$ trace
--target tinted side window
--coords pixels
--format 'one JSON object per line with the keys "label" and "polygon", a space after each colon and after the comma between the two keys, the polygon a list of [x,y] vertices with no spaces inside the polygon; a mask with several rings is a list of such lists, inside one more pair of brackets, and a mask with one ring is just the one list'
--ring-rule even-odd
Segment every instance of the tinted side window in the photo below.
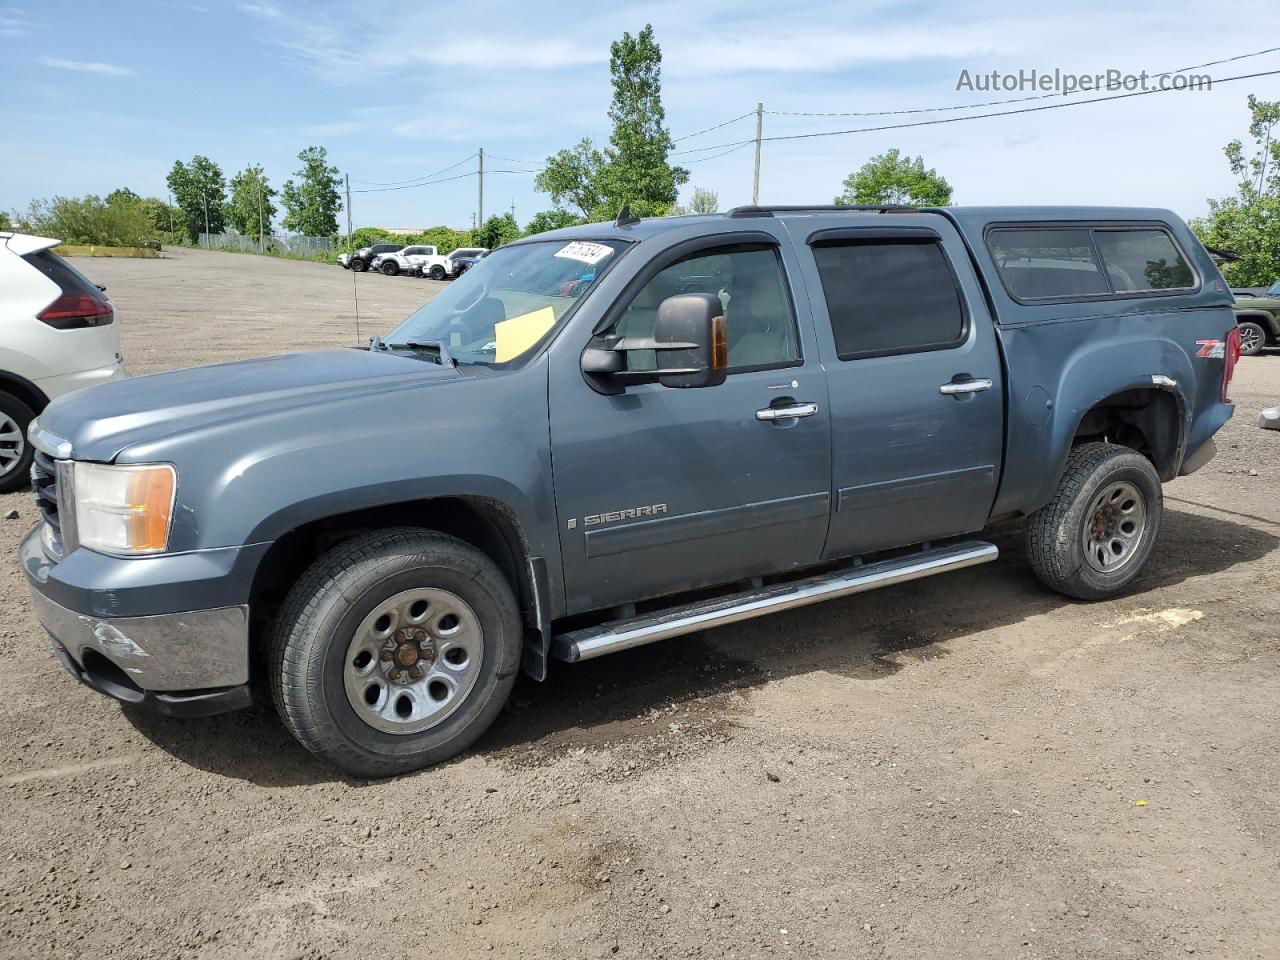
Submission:
{"label": "tinted side window", "polygon": [[1105,295],[1110,291],[1096,258],[1089,230],[1085,228],[1061,229],[999,229],[991,231],[988,238],[989,249],[1006,286],[1014,297],[1025,300]]}
{"label": "tinted side window", "polygon": [[1094,238],[1099,254],[1116,293],[1144,292],[1193,288],[1196,284],[1194,275],[1168,234],[1158,229],[1131,229],[1127,230],[1094,230]]}
{"label": "tinted side window", "polygon": [[[666,297],[684,293],[707,293],[718,297],[723,305],[731,369],[790,364],[800,360],[796,324],[778,253],[774,247],[761,244],[742,244],[700,251],[683,258],[661,270],[640,289],[614,326],[615,332],[626,337],[652,338],[658,307]],[[654,351],[629,351],[629,370],[652,370],[657,367]]]}
{"label": "tinted side window", "polygon": [[965,336],[965,315],[956,281],[940,246],[934,241],[832,241],[815,244],[813,250],[835,338],[837,354],[841,360],[940,349],[960,344]]}

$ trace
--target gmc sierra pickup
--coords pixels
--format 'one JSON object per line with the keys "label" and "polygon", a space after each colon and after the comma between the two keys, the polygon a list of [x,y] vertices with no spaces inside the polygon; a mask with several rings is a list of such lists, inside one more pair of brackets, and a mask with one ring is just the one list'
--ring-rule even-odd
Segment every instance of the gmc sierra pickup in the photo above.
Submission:
{"label": "gmc sierra pickup", "polygon": [[113,382],[54,401],[31,427],[34,490],[43,518],[19,549],[37,611],[65,668],[97,692],[179,716],[239,708],[266,690],[300,743],[355,775],[384,776],[438,762],[468,747],[500,712],[520,669],[541,680],[551,659],[573,661],[995,559],[996,547],[975,537],[988,525],[1024,516],[1029,565],[1047,586],[1077,599],[1110,598],[1134,584],[1152,552],[1162,520],[1162,483],[1197,469],[1214,455],[1213,435],[1233,413],[1226,394],[1239,344],[1231,297],[1212,260],[1179,218],[1160,208],[742,208],[718,215],[593,224],[543,234],[499,248],[371,347],[249,360]]}

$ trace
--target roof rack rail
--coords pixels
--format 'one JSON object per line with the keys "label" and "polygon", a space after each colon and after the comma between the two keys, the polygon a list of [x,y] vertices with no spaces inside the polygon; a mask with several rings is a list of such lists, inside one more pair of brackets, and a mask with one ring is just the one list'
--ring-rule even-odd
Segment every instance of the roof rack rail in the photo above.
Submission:
{"label": "roof rack rail", "polygon": [[777,213],[794,212],[820,212],[824,211],[837,212],[914,212],[931,211],[932,208],[892,204],[874,205],[778,205],[764,206],[748,205],[735,207],[726,212],[725,216],[729,218],[772,217]]}

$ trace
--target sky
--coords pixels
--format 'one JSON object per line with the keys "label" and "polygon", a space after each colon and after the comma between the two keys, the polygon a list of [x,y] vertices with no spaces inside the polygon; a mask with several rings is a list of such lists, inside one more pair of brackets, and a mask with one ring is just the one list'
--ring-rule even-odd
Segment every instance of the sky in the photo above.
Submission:
{"label": "sky", "polygon": [[[609,43],[651,22],[663,51],[663,96],[669,127],[691,175],[682,200],[697,186],[717,191],[722,209],[751,201],[753,149],[732,145],[754,136],[754,106],[763,101],[765,138],[965,116],[963,110],[881,116],[786,116],[790,113],[861,113],[964,106],[1038,92],[956,89],[961,76],[1026,71],[1157,73],[1280,46],[1280,5],[1273,0],[1227,0],[1211,5],[1149,0],[1000,4],[930,0],[789,3],[716,0],[581,5],[475,0],[462,4],[309,0],[0,0],[0,209],[24,208],[34,198],[107,193],[119,186],[162,198],[172,162],[203,153],[231,174],[258,163],[277,187],[298,168],[297,151],[318,143],[352,183],[354,226],[470,226],[478,204],[475,175],[399,190],[377,190],[375,185],[473,173],[477,148],[486,150],[485,213],[513,210],[520,222],[552,203],[534,189],[532,173],[546,156],[583,138],[608,141]],[[1170,207],[1187,218],[1205,213],[1207,197],[1231,194],[1235,185],[1221,148],[1248,131],[1247,94],[1280,100],[1280,74],[1214,86],[986,119],[762,144],[761,203],[830,203],[850,171],[891,147],[922,157],[952,183],[958,204],[1098,203]],[[1280,69],[1279,51],[1199,70],[1216,78]],[[970,110],[978,113],[1081,101],[1094,92]]]}

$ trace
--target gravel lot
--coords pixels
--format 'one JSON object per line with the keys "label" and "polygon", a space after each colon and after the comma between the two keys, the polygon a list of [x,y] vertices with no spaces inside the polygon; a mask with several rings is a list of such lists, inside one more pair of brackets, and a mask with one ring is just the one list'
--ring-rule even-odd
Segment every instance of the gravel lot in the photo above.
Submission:
{"label": "gravel lot", "polygon": [[[1075,603],[1041,589],[1022,560],[1017,529],[999,532],[999,563],[557,669],[547,684],[520,683],[511,709],[467,756],[413,776],[372,783],[344,779],[297,748],[268,709],[181,723],[131,712],[74,684],[49,653],[13,560],[4,564],[0,741],[0,957],[119,958],[715,957],[972,958],[1280,957],[1280,763],[1274,741],[1280,725],[1280,434],[1253,426],[1259,407],[1280,402],[1280,353],[1243,360],[1233,390],[1240,412],[1219,437],[1222,454],[1198,475],[1169,485],[1165,528],[1152,563],[1132,595],[1102,604]],[[161,260],[78,260],[77,267],[108,286],[122,316],[126,361],[134,373],[356,341],[351,275],[333,266],[185,251]],[[359,275],[362,336],[383,332],[443,284]],[[35,511],[27,495],[1,496],[0,546],[10,558]]]}

